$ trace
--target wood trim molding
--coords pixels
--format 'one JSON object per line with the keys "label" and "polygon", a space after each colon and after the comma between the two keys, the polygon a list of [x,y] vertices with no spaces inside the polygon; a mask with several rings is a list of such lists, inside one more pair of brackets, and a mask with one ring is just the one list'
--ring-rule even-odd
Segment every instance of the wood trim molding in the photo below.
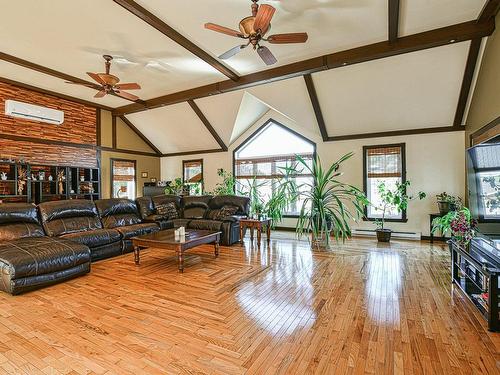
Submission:
{"label": "wood trim molding", "polygon": [[100,104],[88,101],[78,98],[63,94],[41,88],[20,82],[6,78],[0,76],[0,82],[8,84],[33,91],[39,93],[49,95],[58,98],[71,101],[91,107],[97,108],[105,110],[112,112],[113,108],[101,105]]}
{"label": "wood trim molding", "polygon": [[117,128],[116,117],[118,116],[112,115],[112,148],[115,149],[117,148]]}
{"label": "wood trim molding", "polygon": [[318,125],[323,141],[327,142],[329,138],[324,119],[317,94],[311,74],[305,74],[304,78],[308,92]]}
{"label": "wood trim molding", "polygon": [[477,38],[472,40],[469,50],[464,74],[457,107],[454,120],[453,125],[457,127],[461,127],[462,125],[464,115],[471,88],[472,83],[474,74],[476,67],[482,39],[481,38]]}
{"label": "wood trim molding", "polygon": [[484,142],[499,135],[500,135],[500,116],[499,116],[486,125],[470,134],[470,145],[473,146],[482,142]]}
{"label": "wood trim molding", "polygon": [[145,156],[156,157],[162,156],[155,153],[140,151],[124,149],[110,147],[106,147],[102,146],[97,148],[102,151],[121,153],[135,155]]}
{"label": "wood trim molding", "polygon": [[388,39],[390,43],[394,43],[398,39],[399,31],[399,26],[400,4],[400,0],[388,0],[388,14],[389,18],[388,27]]}
{"label": "wood trim molding", "polygon": [[96,142],[97,146],[101,146],[101,142],[102,138],[101,129],[102,124],[101,123],[101,111],[102,110],[98,109],[96,111]]}
{"label": "wood trim molding", "polygon": [[366,133],[346,135],[336,136],[330,136],[327,141],[340,141],[362,139],[388,137],[424,134],[460,131],[465,131],[464,127],[458,128],[454,126],[449,126],[445,127],[436,127],[416,129],[401,130],[371,133]]}
{"label": "wood trim molding", "polygon": [[162,153],[142,132],[137,128],[136,128],[134,124],[124,116],[120,116],[120,119],[143,141],[152,149],[157,153],[155,154],[161,155]]}
{"label": "wood trim molding", "polygon": [[54,145],[71,147],[80,148],[90,148],[94,149],[98,146],[91,144],[76,143],[63,141],[54,140],[39,138],[31,137],[0,133],[0,138],[5,139],[16,141],[22,141],[40,144]]}
{"label": "wood trim molding", "polygon": [[495,17],[498,12],[499,12],[500,8],[500,0],[488,0],[484,6],[478,18],[477,22],[483,22]]}
{"label": "wood trim molding", "polygon": [[228,149],[224,142],[221,138],[208,120],[194,101],[195,100],[188,100],[188,103],[193,110],[207,129],[219,145],[220,146],[222,151],[227,151]]}
{"label": "wood trim molding", "polygon": [[164,157],[168,157],[183,156],[190,155],[205,154],[212,153],[227,152],[227,150],[217,149],[210,149],[208,150],[202,150],[192,151],[180,152],[163,154],[160,156]]}
{"label": "wood trim molding", "polygon": [[228,80],[146,100],[143,104],[134,103],[116,108],[113,114],[118,115],[127,114],[179,103],[191,100],[233,91],[294,77],[330,69],[336,68],[350,64],[355,64],[435,47],[446,45],[452,42],[460,42],[491,35],[495,29],[495,19],[489,19],[488,21],[482,22],[471,21],[399,38],[393,44],[386,41],[360,47],[277,67],[243,76],[236,82]]}
{"label": "wood trim molding", "polygon": [[112,0],[117,4],[121,6],[125,9],[139,18],[149,25],[157,30],[193,54],[207,63],[232,80],[237,81],[240,77],[225,65],[175,30],[164,22],[159,18],[137,3],[132,0]]}

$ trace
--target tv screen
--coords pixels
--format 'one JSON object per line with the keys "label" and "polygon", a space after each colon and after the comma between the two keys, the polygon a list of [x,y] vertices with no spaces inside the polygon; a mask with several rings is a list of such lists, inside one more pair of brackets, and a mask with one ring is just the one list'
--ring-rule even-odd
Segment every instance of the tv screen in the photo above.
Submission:
{"label": "tv screen", "polygon": [[497,139],[490,142],[478,145],[468,149],[467,156],[468,194],[469,203],[468,205],[474,218],[478,221],[478,228],[479,232],[493,240],[499,238],[500,234],[500,143]]}

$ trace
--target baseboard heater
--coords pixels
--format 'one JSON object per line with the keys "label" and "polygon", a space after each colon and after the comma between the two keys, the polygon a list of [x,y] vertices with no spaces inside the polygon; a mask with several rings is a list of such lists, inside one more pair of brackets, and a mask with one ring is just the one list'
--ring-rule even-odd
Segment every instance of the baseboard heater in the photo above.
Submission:
{"label": "baseboard heater", "polygon": [[[403,232],[393,231],[392,234],[392,238],[399,239],[416,240],[420,240],[421,238],[421,233],[419,232]],[[365,237],[374,237],[377,235],[376,234],[375,230],[365,229],[353,229],[352,231],[352,235],[354,236]]]}

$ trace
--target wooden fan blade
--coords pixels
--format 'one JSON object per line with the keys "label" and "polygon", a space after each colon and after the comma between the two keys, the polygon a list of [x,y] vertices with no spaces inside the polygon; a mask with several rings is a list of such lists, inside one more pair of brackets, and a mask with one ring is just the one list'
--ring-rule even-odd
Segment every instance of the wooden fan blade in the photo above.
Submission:
{"label": "wooden fan blade", "polygon": [[98,74],[90,72],[87,72],[88,75],[97,82],[101,85],[106,85],[106,84],[101,78]]}
{"label": "wooden fan blade", "polygon": [[95,98],[101,98],[105,96],[107,94],[105,90],[101,90],[95,94],[94,97]]}
{"label": "wooden fan blade", "polygon": [[277,59],[275,57],[267,47],[262,47],[262,46],[258,48],[257,47],[257,52],[262,59],[266,64],[267,65],[272,65],[276,63],[277,61]]}
{"label": "wooden fan blade", "polygon": [[141,89],[141,87],[139,84],[135,83],[121,83],[123,84],[118,84],[113,87],[119,90],[134,90]]}
{"label": "wooden fan blade", "polygon": [[270,25],[271,20],[276,10],[275,8],[269,5],[265,4],[259,6],[258,12],[255,19],[254,23],[253,28],[256,31],[261,30],[261,32],[263,32],[267,31]]}
{"label": "wooden fan blade", "polygon": [[128,93],[124,91],[122,91],[114,90],[115,94],[123,98],[133,101],[135,101],[139,99],[139,97],[132,94]]}
{"label": "wooden fan blade", "polygon": [[207,23],[203,26],[207,29],[221,33],[232,36],[237,37],[244,38],[244,35],[237,31],[223,26],[212,23]]}
{"label": "wooden fan blade", "polygon": [[278,34],[272,35],[267,38],[268,43],[278,44],[297,43],[305,43],[308,39],[308,34],[306,33],[288,33],[284,34]]}
{"label": "wooden fan blade", "polygon": [[227,59],[237,54],[238,53],[248,45],[239,45],[235,47],[234,47],[218,57],[220,59]]}

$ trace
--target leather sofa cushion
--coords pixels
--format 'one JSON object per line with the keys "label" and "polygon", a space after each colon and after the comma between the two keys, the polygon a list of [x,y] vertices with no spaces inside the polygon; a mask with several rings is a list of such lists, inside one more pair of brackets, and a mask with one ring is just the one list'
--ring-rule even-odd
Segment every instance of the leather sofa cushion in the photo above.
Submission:
{"label": "leather sofa cushion", "polygon": [[247,197],[232,195],[223,195],[219,196],[215,196],[208,202],[210,210],[214,210],[223,208],[225,206],[234,206],[239,208],[235,215],[242,216],[249,216],[250,199]]}
{"label": "leather sofa cushion", "polygon": [[173,227],[176,228],[183,227],[187,227],[191,219],[176,219],[172,220],[173,224]]}
{"label": "leather sofa cushion", "polygon": [[153,203],[151,197],[140,197],[136,199],[136,201],[138,210],[142,220],[149,216],[153,214],[154,214],[154,210]]}
{"label": "leather sofa cushion", "polygon": [[86,263],[90,262],[90,251],[88,247],[65,239],[49,237],[41,237],[39,238],[25,238],[3,243],[0,244],[0,263],[2,263],[2,281],[47,274],[65,270]]}
{"label": "leather sofa cushion", "polygon": [[91,248],[107,245],[121,240],[121,234],[117,230],[111,229],[96,229],[94,230],[68,234],[61,236],[63,238],[83,244]]}
{"label": "leather sofa cushion", "polygon": [[200,218],[204,218],[206,213],[208,209],[208,204],[212,198],[212,196],[189,196],[183,198],[183,210],[182,208],[183,213],[182,217],[186,219]]}
{"label": "leather sofa cushion", "polygon": [[102,221],[104,228],[111,229],[138,224],[142,221],[137,215],[133,214],[118,214],[112,216],[102,217]]}
{"label": "leather sofa cushion", "polygon": [[22,203],[2,203],[0,206],[0,225],[3,225],[17,223],[25,223],[40,224],[38,217],[38,212],[36,207],[34,204]]}
{"label": "leather sofa cushion", "polygon": [[180,196],[172,195],[160,195],[156,196],[153,196],[152,199],[153,205],[155,209],[158,205],[169,203],[174,203],[176,207],[176,208],[179,212],[181,208],[181,198]]}
{"label": "leather sofa cushion", "polygon": [[142,235],[159,231],[159,226],[155,223],[143,223],[139,224],[118,227],[115,229],[122,234],[124,240],[134,237]]}
{"label": "leather sofa cushion", "polygon": [[220,221],[211,220],[203,219],[194,219],[189,222],[188,227],[190,229],[210,230],[213,231],[220,231],[222,227],[222,222]]}
{"label": "leather sofa cushion", "polygon": [[25,223],[17,223],[19,224],[4,225],[0,225],[0,241],[9,241],[21,238],[32,237],[41,237],[45,236],[43,229],[39,224]]}
{"label": "leather sofa cushion", "polygon": [[97,209],[92,201],[84,200],[66,200],[64,201],[59,201],[40,203],[39,208],[44,229],[49,236],[58,236],[66,234],[97,229],[102,229],[102,224],[98,216]]}
{"label": "leather sofa cushion", "polygon": [[127,199],[114,198],[112,199],[103,199],[95,201],[95,204],[98,210],[100,217],[105,217],[113,215],[124,214],[133,214],[138,215],[138,211],[137,206],[135,202]]}
{"label": "leather sofa cushion", "polygon": [[221,207],[223,208],[215,209],[211,209],[207,212],[206,216],[208,219],[215,220],[221,220],[219,221],[225,220],[226,217],[230,217],[234,215],[238,212],[238,207],[234,206],[230,206],[228,205],[226,206]]}

